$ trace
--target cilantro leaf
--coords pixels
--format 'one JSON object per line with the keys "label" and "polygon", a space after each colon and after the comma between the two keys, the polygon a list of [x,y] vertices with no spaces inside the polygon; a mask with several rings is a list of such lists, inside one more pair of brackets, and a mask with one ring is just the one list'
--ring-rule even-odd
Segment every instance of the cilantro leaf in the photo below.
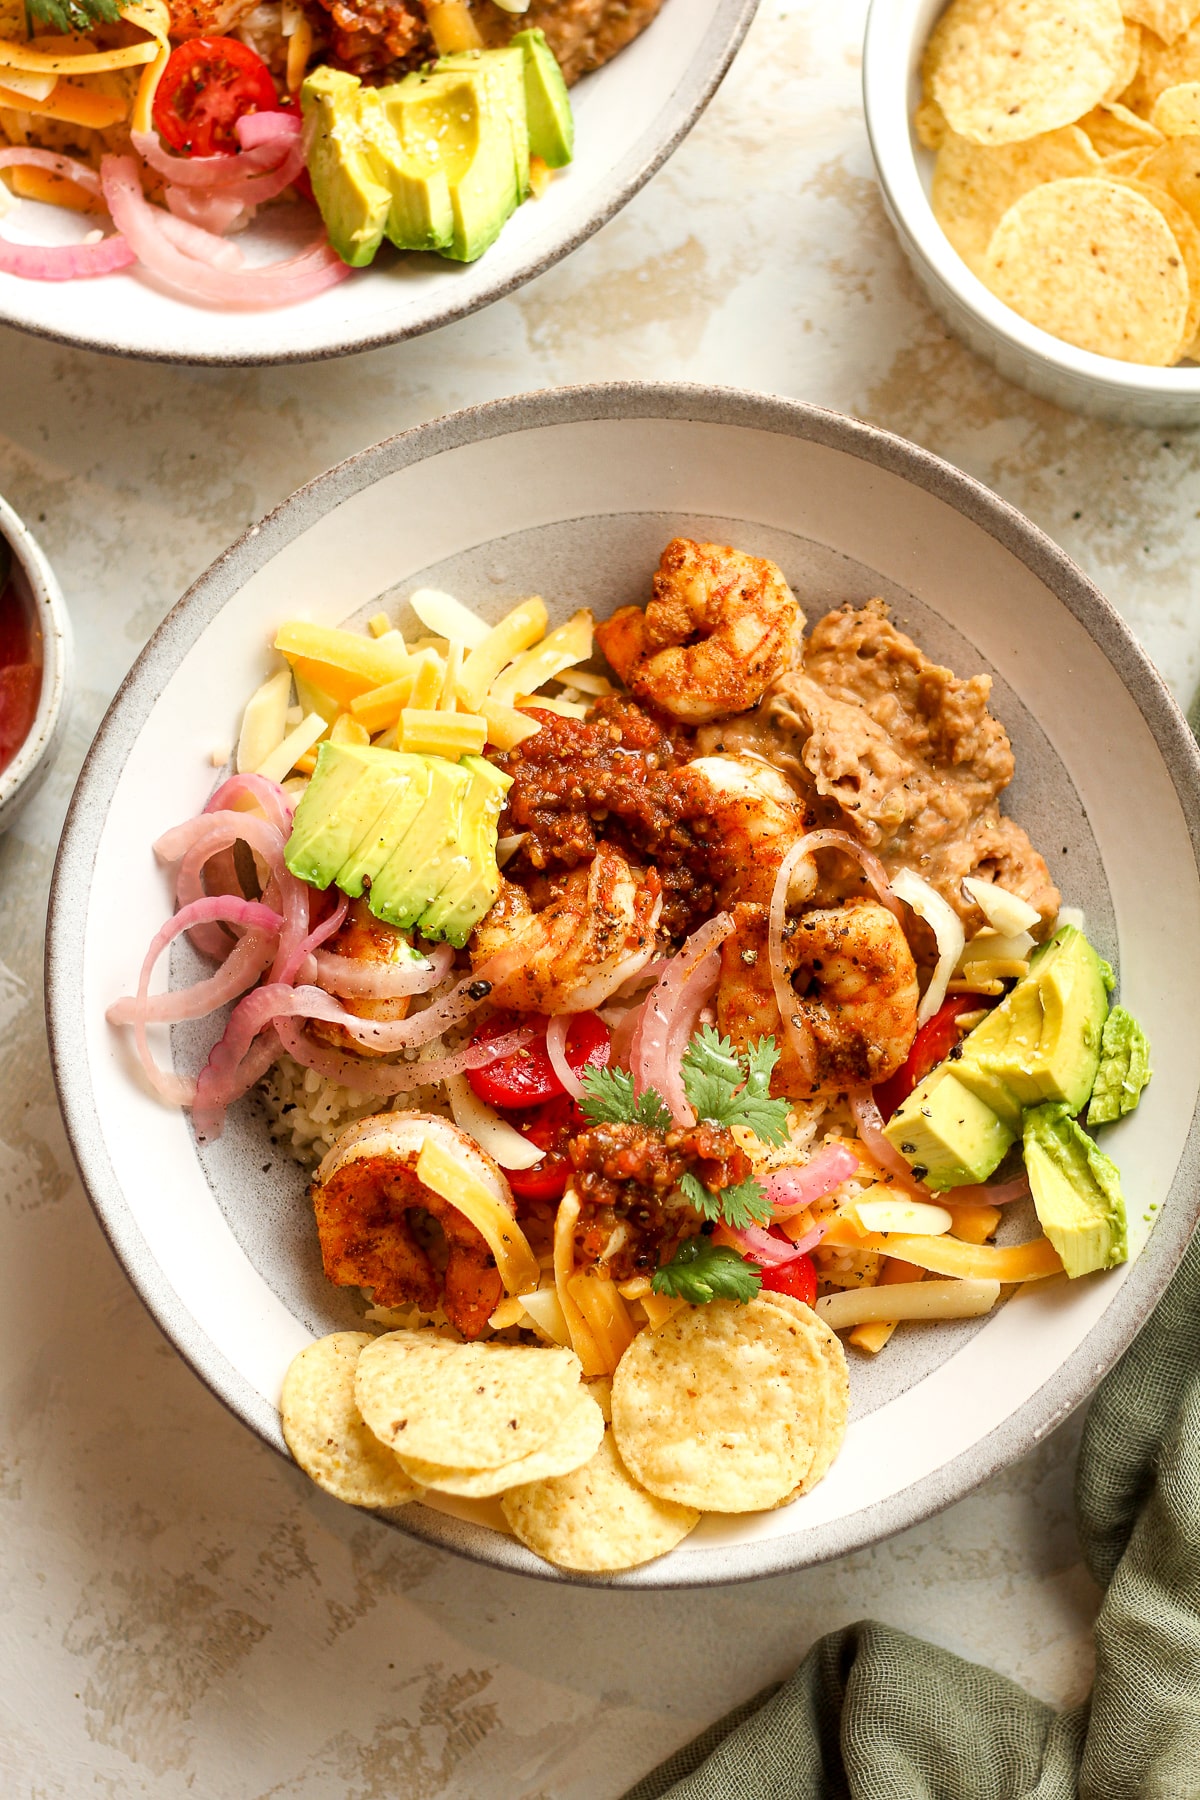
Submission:
{"label": "cilantro leaf", "polygon": [[734,1229],[743,1229],[749,1225],[764,1225],[770,1220],[771,1204],[761,1183],[752,1176],[735,1186],[716,1191],[709,1189],[691,1172],[682,1176],[679,1184],[681,1192],[689,1202],[706,1220],[724,1223]]}
{"label": "cilantro leaf", "polygon": [[742,1125],[768,1144],[786,1145],[788,1102],[769,1098],[770,1078],[779,1054],[773,1037],[761,1038],[744,1052],[734,1051],[731,1041],[706,1024],[692,1040],[682,1058],[683,1089],[699,1120],[722,1126]]}
{"label": "cilantro leaf", "polygon": [[98,23],[119,23],[122,15],[113,0],[27,0],[27,10],[30,21],[36,21],[60,32],[78,32],[85,33]]}
{"label": "cilantro leaf", "polygon": [[669,1130],[672,1123],[670,1111],[660,1095],[653,1089],[647,1089],[639,1095],[635,1093],[632,1075],[622,1069],[589,1067],[581,1077],[583,1092],[578,1103],[590,1123],[631,1123],[664,1131]]}
{"label": "cilantro leaf", "polygon": [[652,1290],[657,1294],[680,1298],[694,1304],[706,1304],[716,1298],[729,1298],[743,1305],[754,1298],[761,1288],[762,1276],[761,1270],[727,1246],[714,1245],[703,1234],[690,1238],[680,1245],[671,1261],[656,1271],[651,1282]]}

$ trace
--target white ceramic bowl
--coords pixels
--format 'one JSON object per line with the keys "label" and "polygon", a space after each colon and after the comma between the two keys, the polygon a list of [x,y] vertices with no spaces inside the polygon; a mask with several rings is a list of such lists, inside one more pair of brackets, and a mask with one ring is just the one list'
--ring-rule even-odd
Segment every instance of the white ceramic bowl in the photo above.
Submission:
{"label": "white ceramic bowl", "polygon": [[[56,283],[31,281],[0,273],[0,321],[59,341],[145,359],[212,365],[240,365],[308,361],[354,352],[423,334],[479,309],[531,280],[581,244],[633,197],[691,129],[723,77],[753,16],[758,0],[669,0],[646,31],[602,69],[584,78],[571,92],[577,120],[576,158],[539,201],[523,204],[487,253],[474,264],[456,265],[436,256],[400,255],[385,246],[376,263],[323,294],[298,305],[259,313],[216,310],[173,298],[136,271],[92,280]],[[267,209],[242,241],[251,254],[289,255],[313,234],[309,208]],[[45,237],[79,237],[79,225],[52,208],[39,207],[38,230]]]}
{"label": "white ceramic bowl", "polygon": [[[827,1480],[798,1504],[760,1516],[708,1520],[671,1556],[620,1578],[621,1585],[712,1584],[796,1567],[879,1539],[953,1499],[1031,1446],[1087,1394],[1145,1318],[1184,1249],[1200,1206],[1196,1109],[1200,1075],[1200,754],[1180,712],[1119,616],[1045,535],[973,480],[920,449],[869,426],[800,404],[724,390],[633,385],[568,390],[501,401],[417,428],[364,452],[308,485],[234,545],[168,616],[131,673],[92,746],[67,822],[53,887],[48,939],[47,1007],[57,1082],[74,1151],[105,1230],[148,1306],[196,1371],[264,1441],[282,1449],[276,1405],[287,1362],[313,1335],[354,1324],[362,1302],[324,1280],[303,1174],[272,1146],[254,1104],[233,1108],[222,1139],[199,1154],[186,1118],[151,1099],[132,1071],[128,1045],[104,1022],[107,1004],[134,988],[145,948],[172,906],[150,848],[157,834],[201,809],[214,783],[213,744],[234,741],[241,702],[262,677],[268,636],[295,613],[328,623],[362,619],[425,583],[455,592],[493,617],[535,590],[560,614],[644,600],[660,549],[678,531],[776,557],[812,619],[832,605],[881,593],[928,651],[964,674],[987,669],[1018,760],[1008,804],[1044,850],[1068,900],[1084,906],[1094,940],[1119,968],[1122,998],[1143,1020],[1155,1049],[1155,1077],[1138,1111],[1104,1138],[1124,1172],[1141,1257],[1116,1272],[1021,1295],[978,1323],[904,1328],[878,1361],[853,1360],[853,1419],[844,1451]],[[510,1539],[483,1530],[462,1502],[456,1514],[413,1505],[393,1517],[399,1527],[503,1567],[546,1576],[554,1573]],[[197,1068],[213,1036],[211,1025],[156,1046],[182,1068]]]}
{"label": "white ceramic bowl", "polygon": [[43,676],[38,708],[28,736],[7,768],[0,775],[0,831],[6,830],[46,778],[66,722],[71,656],[71,628],[64,600],[51,566],[33,537],[10,506],[0,496],[0,537],[6,539],[13,553],[13,577],[20,596],[34,617],[43,640]]}
{"label": "white ceramic bowl", "polygon": [[1076,348],[1030,324],[996,298],[960,259],[933,215],[929,195],[934,159],[912,132],[912,115],[920,95],[920,60],[926,40],[946,0],[872,0],[864,39],[863,84],[866,123],[884,202],[915,275],[937,311],[959,338],[1011,380],[1068,409],[1138,425],[1190,426],[1200,422],[1200,367],[1153,368],[1104,357]]}

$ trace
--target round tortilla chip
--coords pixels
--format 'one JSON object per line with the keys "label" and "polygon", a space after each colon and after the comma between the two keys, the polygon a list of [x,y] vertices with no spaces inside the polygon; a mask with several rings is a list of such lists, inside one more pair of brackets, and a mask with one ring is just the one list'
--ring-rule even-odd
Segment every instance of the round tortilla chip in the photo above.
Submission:
{"label": "round tortilla chip", "polygon": [[1127,18],[1146,27],[1167,45],[1171,44],[1187,31],[1200,12],[1200,0],[1122,0],[1123,9]]}
{"label": "round tortilla chip", "polygon": [[844,1349],[839,1338],[810,1307],[788,1295],[764,1290],[760,1297],[803,1319],[815,1333],[827,1366],[828,1379],[825,1406],[821,1422],[821,1435],[811,1467],[788,1500],[798,1498],[816,1486],[833,1465],[844,1441],[849,1415],[850,1395],[849,1372]]}
{"label": "round tortilla chip", "polygon": [[914,113],[913,124],[918,141],[926,148],[932,150],[939,149],[949,130],[944,114],[932,96],[926,95],[919,103]]}
{"label": "round tortilla chip", "polygon": [[1137,74],[1120,98],[1129,109],[1148,118],[1159,95],[1172,86],[1200,80],[1200,20],[1190,26],[1185,33],[1168,46],[1153,30],[1144,30]]}
{"label": "round tortilla chip", "polygon": [[553,1436],[565,1410],[579,1391],[581,1364],[572,1351],[550,1347],[492,1343],[458,1343],[427,1332],[397,1331],[375,1339],[359,1359],[355,1389],[357,1404],[367,1425],[390,1449],[449,1467],[475,1470],[500,1467],[541,1447]]}
{"label": "round tortilla chip", "polygon": [[583,1389],[559,1417],[557,1429],[547,1443],[525,1456],[496,1468],[459,1469],[402,1455],[398,1459],[412,1480],[427,1488],[465,1498],[489,1498],[515,1486],[570,1474],[593,1456],[604,1434],[606,1424],[600,1407]]}
{"label": "round tortilla chip", "polygon": [[1141,27],[1126,16],[1124,26],[1125,38],[1120,65],[1109,90],[1103,96],[1104,101],[1118,100],[1136,76],[1140,63],[1142,36]]}
{"label": "round tortilla chip", "polygon": [[1200,80],[1176,84],[1164,90],[1155,100],[1149,121],[1167,139],[1200,135]]}
{"label": "round tortilla chip", "polygon": [[1135,171],[1122,172],[1135,175],[1137,180],[1165,191],[1184,207],[1195,225],[1200,226],[1200,137],[1184,137],[1168,140],[1146,158]]}
{"label": "round tortilla chip", "polygon": [[1087,135],[1098,155],[1104,157],[1128,150],[1154,148],[1163,141],[1163,135],[1156,126],[1119,102],[1106,102],[1091,111],[1079,121],[1079,128]]}
{"label": "round tortilla chip", "polygon": [[617,1448],[633,1477],[657,1497],[706,1510],[735,1513],[772,1508],[797,1487],[811,1467],[819,1439],[827,1369],[815,1335],[784,1311],[757,1298],[744,1305],[722,1300],[676,1313],[658,1329],[640,1332],[623,1356],[613,1377],[612,1416]]}
{"label": "round tortilla chip", "polygon": [[1184,257],[1161,211],[1133,187],[1101,178],[1062,179],[1032,190],[1008,209],[993,235],[982,277],[997,296],[1034,325],[1080,348],[1142,365],[1167,366],[1175,361],[1185,344],[1191,292]]}
{"label": "round tortilla chip", "polygon": [[1126,184],[1138,192],[1160,211],[1173,235],[1183,257],[1189,283],[1189,307],[1184,329],[1185,345],[1190,345],[1200,328],[1200,233],[1186,209],[1168,192],[1160,186],[1131,178]]}
{"label": "round tortilla chip", "polygon": [[934,214],[953,247],[975,273],[981,271],[994,230],[1009,207],[1031,189],[1054,179],[1099,172],[1101,162],[1084,131],[1073,125],[1018,143],[987,148],[948,132],[937,155],[933,178],[931,201]]}
{"label": "round tortilla chip", "polygon": [[702,1515],[699,1510],[654,1497],[635,1481],[621,1461],[612,1432],[608,1430],[592,1459],[568,1475],[509,1489],[501,1503],[505,1518],[518,1539],[537,1554],[559,1567],[586,1572],[608,1572],[634,1567],[669,1552],[692,1531]]}
{"label": "round tortilla chip", "polygon": [[410,1479],[394,1454],[378,1441],[365,1424],[355,1402],[355,1372],[361,1351],[375,1340],[367,1332],[340,1332],[310,1343],[292,1360],[284,1380],[280,1407],[283,1436],[297,1464],[316,1484],[339,1500],[362,1507],[385,1508],[402,1505],[421,1496],[421,1488]]}
{"label": "round tortilla chip", "polygon": [[1111,89],[1127,58],[1125,27],[1118,0],[953,0],[930,35],[923,66],[930,89],[955,133],[983,144],[1007,143],[1033,137],[1073,122],[1097,105]]}

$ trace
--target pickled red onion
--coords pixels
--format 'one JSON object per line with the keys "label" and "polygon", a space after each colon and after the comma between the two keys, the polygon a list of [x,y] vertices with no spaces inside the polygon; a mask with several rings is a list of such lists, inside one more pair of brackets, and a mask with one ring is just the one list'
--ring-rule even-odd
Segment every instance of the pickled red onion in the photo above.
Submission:
{"label": "pickled red onion", "polygon": [[293,142],[301,139],[302,127],[293,114],[281,113],[273,115],[260,115],[280,121],[269,136],[258,135],[255,141],[247,143],[243,131],[237,131],[244,148],[237,153],[198,157],[176,156],[163,147],[157,132],[132,131],[130,137],[134,150],[154,171],[180,187],[211,188],[227,187],[245,177],[275,170]]}
{"label": "pickled red onion", "polygon": [[316,984],[333,994],[346,998],[388,999],[427,992],[445,979],[453,964],[453,949],[443,943],[430,952],[423,962],[409,961],[382,965],[343,955],[322,951],[315,956]]}
{"label": "pickled red onion", "polygon": [[157,223],[165,239],[185,255],[219,269],[238,269],[244,265],[245,258],[240,248],[184,217],[170,211],[162,213]]}
{"label": "pickled red onion", "polygon": [[344,894],[338,894],[336,903],[326,918],[313,927],[303,939],[296,943],[280,967],[276,979],[285,982],[297,981],[302,970],[308,971],[306,964],[315,967],[319,947],[340,928],[344,922],[350,903]]}
{"label": "pickled red onion", "polygon": [[219,191],[211,192],[182,188],[169,183],[164,187],[164,197],[169,212],[184,221],[216,236],[223,237],[236,226],[249,222],[254,210],[235,197]]}
{"label": "pickled red onion", "polygon": [[719,947],[735,926],[731,913],[720,913],[693,932],[677,955],[671,959],[643,1005],[631,1049],[631,1068],[637,1092],[652,1088],[663,1096],[677,1125],[691,1125],[696,1119],[684,1092],[680,1062],[703,1006],[710,997],[719,976]]}
{"label": "pickled red onion", "polygon": [[1023,1171],[1020,1175],[1005,1182],[992,1185],[986,1183],[966,1185],[954,1188],[934,1196],[939,1202],[957,1205],[983,1205],[1003,1206],[1029,1197],[1031,1192],[1027,1173]]}
{"label": "pickled red onion", "polygon": [[285,790],[278,784],[256,773],[245,772],[231,776],[215,790],[203,810],[204,814],[225,810],[239,810],[238,802],[248,797],[258,804],[269,821],[286,836],[290,831],[296,805]]}
{"label": "pickled red onion", "polygon": [[[48,246],[19,244],[0,236],[0,270],[30,279],[61,280],[99,276],[130,266],[137,260],[135,252],[122,235],[116,234],[98,242]],[[0,148],[0,167],[31,166],[72,181],[98,199],[102,193],[99,178],[90,167],[54,152],[22,146]]]}
{"label": "pickled red onion", "polygon": [[788,1166],[777,1170],[768,1176],[764,1184],[775,1218],[784,1218],[802,1211],[857,1174],[860,1167],[858,1159],[844,1144],[831,1143],[824,1146],[804,1164]]}
{"label": "pickled red onion", "polygon": [[916,1178],[909,1164],[884,1135],[882,1115],[870,1089],[864,1088],[848,1095],[858,1134],[873,1161],[896,1180],[897,1184],[921,1201],[937,1203],[937,1196]]}
{"label": "pickled red onion", "polygon": [[739,1228],[724,1226],[721,1230],[721,1237],[736,1245],[747,1257],[764,1267],[781,1267],[794,1261],[806,1253],[804,1249],[790,1242],[776,1237],[762,1227],[750,1226]]}
{"label": "pickled red onion", "polygon": [[554,1073],[568,1094],[577,1101],[584,1093],[582,1082],[571,1067],[566,1055],[567,1039],[575,1014],[564,1013],[553,1016],[548,1022],[545,1039],[548,1057]]}

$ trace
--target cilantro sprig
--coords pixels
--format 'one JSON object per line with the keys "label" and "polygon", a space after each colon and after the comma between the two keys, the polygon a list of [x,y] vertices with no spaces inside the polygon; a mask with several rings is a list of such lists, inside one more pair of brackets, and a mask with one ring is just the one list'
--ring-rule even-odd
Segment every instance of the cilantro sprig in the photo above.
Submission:
{"label": "cilantro sprig", "polygon": [[115,0],[26,0],[27,12],[31,25],[35,21],[61,32],[87,32],[100,23],[111,24],[120,23],[121,14]]}
{"label": "cilantro sprig", "polygon": [[765,1225],[771,1216],[771,1203],[763,1186],[752,1176],[738,1184],[719,1190],[710,1190],[691,1172],[680,1177],[680,1190],[688,1201],[708,1221],[725,1224],[736,1231],[754,1225]]}
{"label": "cilantro sprig", "polygon": [[771,1100],[769,1092],[771,1075],[780,1056],[773,1037],[762,1037],[743,1051],[735,1051],[730,1039],[706,1024],[692,1040],[682,1058],[682,1074],[685,1093],[699,1120],[721,1126],[742,1126],[753,1132],[764,1143],[782,1146],[788,1142],[786,1100]]}
{"label": "cilantro sprig", "polygon": [[622,1069],[589,1067],[581,1077],[582,1094],[578,1103],[590,1123],[631,1123],[666,1132],[673,1123],[670,1112],[663,1098],[653,1088],[636,1095],[632,1075]]}
{"label": "cilantro sprig", "polygon": [[714,1245],[708,1237],[700,1235],[684,1240],[669,1262],[656,1271],[650,1284],[656,1294],[679,1298],[695,1305],[707,1304],[718,1298],[728,1298],[742,1305],[755,1298],[762,1284],[762,1271],[727,1245]]}

